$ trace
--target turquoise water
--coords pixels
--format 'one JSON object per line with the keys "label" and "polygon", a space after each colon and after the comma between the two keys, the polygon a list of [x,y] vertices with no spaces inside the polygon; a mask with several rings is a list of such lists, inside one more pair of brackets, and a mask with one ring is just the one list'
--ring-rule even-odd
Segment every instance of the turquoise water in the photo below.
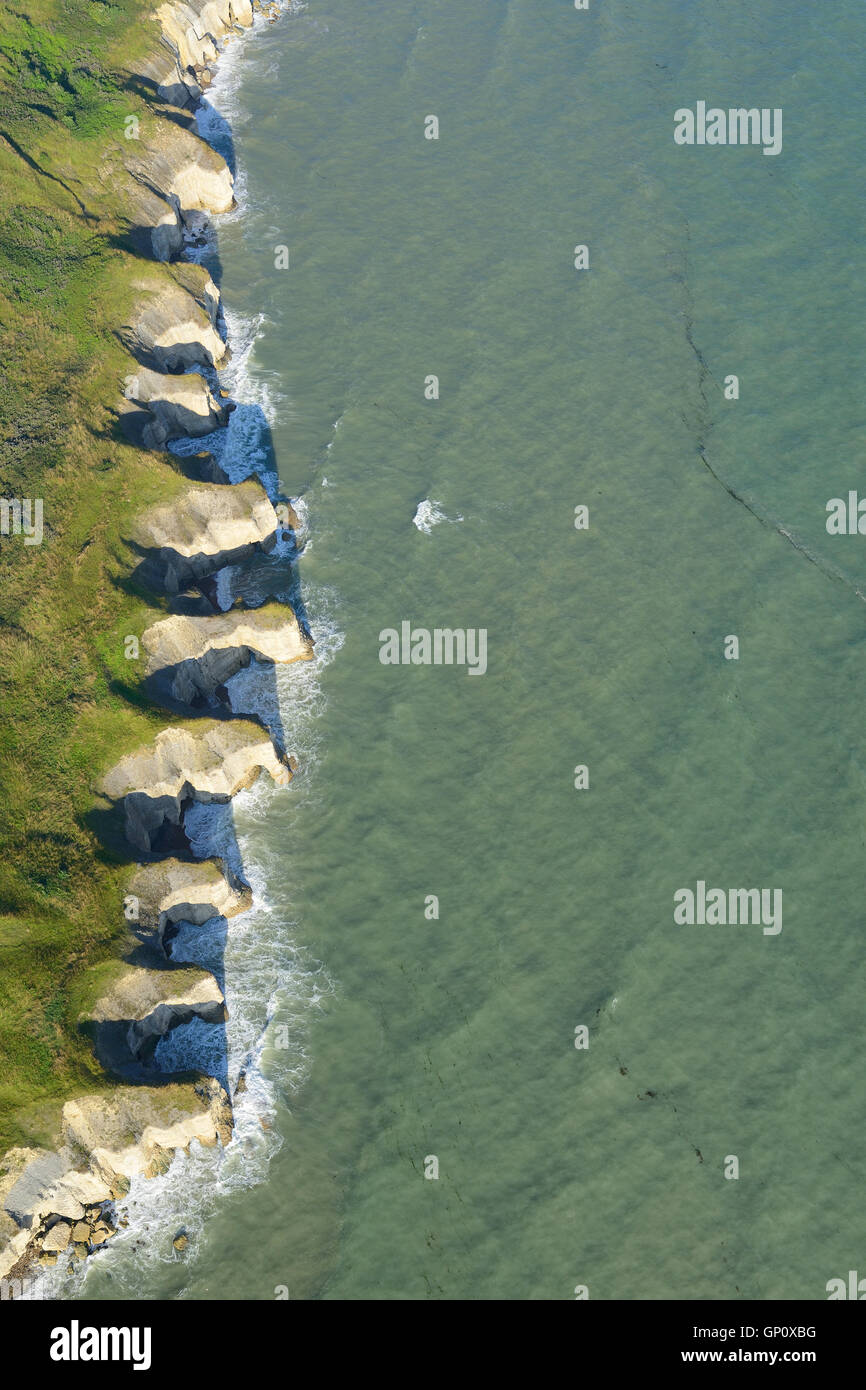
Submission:
{"label": "turquoise water", "polygon": [[[292,1299],[570,1299],[585,1284],[591,1299],[824,1298],[826,1281],[862,1264],[862,866],[866,764],[860,702],[864,656],[863,538],[826,534],[825,503],[861,482],[859,380],[866,314],[852,254],[862,226],[853,190],[865,106],[857,59],[862,5],[593,0],[590,12],[524,0],[316,0],[245,42],[221,78],[241,179],[242,213],[218,227],[223,296],[233,314],[262,321],[245,382],[269,407],[280,483],[306,503],[310,539],[299,568],[314,634],[331,654],[305,696],[300,773],[289,790],[236,810],[245,856],[261,869],[272,914],[290,926],[292,951],[270,952],[267,930],[252,943],[275,1004],[261,1064],[275,1101],[266,1167],[253,1145],[248,1170],[209,1199],[206,1161],[184,1166],[185,1202],[205,1212],[185,1259],[173,1259],[165,1235],[121,1244],[92,1265],[86,1295],[268,1299],[283,1285]],[[784,152],[675,147],[673,111],[697,103],[784,108]],[[488,671],[380,664],[379,631],[401,624],[488,630]],[[784,927],[674,925],[673,892],[701,878],[711,886],[782,888]],[[424,533],[412,520],[426,498],[444,517]],[[291,1065],[276,1041],[279,1022],[289,1022]],[[721,384],[738,374],[741,399],[725,401]],[[589,246],[589,270],[573,269],[575,245]],[[590,507],[589,530],[574,530],[575,505]],[[274,246],[289,246],[289,270],[274,269]],[[589,790],[574,790],[576,765],[589,766]],[[424,400],[427,375],[440,377],[440,399]],[[428,114],[440,118],[439,141],[423,138]],[[739,661],[722,656],[729,634],[739,636]],[[428,894],[439,896],[439,920],[424,917]],[[728,1155],[739,1158],[739,1180],[724,1179]]]}

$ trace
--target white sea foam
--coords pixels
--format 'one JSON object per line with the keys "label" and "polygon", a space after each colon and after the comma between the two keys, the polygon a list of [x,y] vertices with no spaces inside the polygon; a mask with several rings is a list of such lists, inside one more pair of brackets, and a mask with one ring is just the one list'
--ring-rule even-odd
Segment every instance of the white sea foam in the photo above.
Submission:
{"label": "white sea foam", "polygon": [[413,523],[419,531],[425,534],[430,534],[434,526],[446,522],[456,523],[464,519],[461,514],[450,519],[443,509],[442,504],[432,499],[425,498],[418,504],[413,519]]}

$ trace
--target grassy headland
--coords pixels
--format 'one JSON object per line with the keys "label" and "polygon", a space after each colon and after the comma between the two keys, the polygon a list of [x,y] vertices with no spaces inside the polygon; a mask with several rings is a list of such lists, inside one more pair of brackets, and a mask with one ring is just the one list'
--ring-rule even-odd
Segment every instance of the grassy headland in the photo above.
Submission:
{"label": "grassy headland", "polygon": [[12,1144],[53,1142],[63,1100],[104,1085],[106,1079],[77,1023],[76,1003],[83,972],[114,952],[126,934],[121,909],[125,872],[88,826],[93,783],[122,753],[151,737],[170,720],[125,688],[123,635],[140,631],[158,603],[129,587],[130,557],[122,539],[131,516],[183,483],[164,457],[131,448],[119,432],[114,408],[131,361],[115,335],[135,297],[134,282],[141,269],[112,194],[123,172],[124,119],[155,119],[123,74],[131,58],[154,49],[158,36],[148,0],[12,0],[0,16],[0,497],[44,500],[44,537],[40,545],[25,545],[23,535],[0,535],[0,1153]]}

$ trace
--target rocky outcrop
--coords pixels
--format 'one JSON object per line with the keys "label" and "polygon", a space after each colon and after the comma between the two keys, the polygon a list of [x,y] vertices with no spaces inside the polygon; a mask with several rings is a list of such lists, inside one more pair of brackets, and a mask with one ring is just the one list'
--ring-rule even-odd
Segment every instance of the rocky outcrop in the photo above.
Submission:
{"label": "rocky outcrop", "polygon": [[209,971],[193,966],[155,970],[132,966],[122,966],[92,1006],[81,1013],[80,1022],[96,1025],[97,1055],[114,1070],[123,1070],[125,1048],[134,1061],[149,1061],[159,1040],[176,1027],[197,1018],[206,1023],[223,1023],[227,1018],[224,996],[215,978]]}
{"label": "rocky outcrop", "polygon": [[215,917],[228,918],[248,910],[252,901],[251,891],[245,886],[233,887],[226,878],[218,860],[210,859],[190,863],[175,859],[168,859],[140,866],[130,880],[124,906],[127,917],[142,932],[151,933],[162,942],[173,927],[181,921],[199,925]]}
{"label": "rocky outcrop", "polygon": [[152,186],[142,173],[118,193],[119,212],[125,215],[130,237],[136,249],[143,254],[152,254],[157,261],[164,262],[175,260],[184,247],[184,224],[178,200],[162,193]]}
{"label": "rocky outcrop", "polygon": [[129,322],[122,327],[121,338],[143,367],[161,372],[181,372],[192,366],[214,367],[226,354],[226,345],[216,328],[219,293],[208,276],[200,300],[188,287],[166,273],[163,280],[150,279],[139,281],[135,287],[144,296],[137,304]]}
{"label": "rocky outcrop", "polygon": [[183,728],[169,728],[158,734],[153,744],[123,758],[103,779],[98,790],[107,800],[122,808],[127,842],[147,854],[159,848],[160,837],[167,826],[180,826],[184,810],[194,801],[227,802],[241,790],[252,785],[264,769],[278,785],[286,785],[291,779],[290,763],[279,756],[270,739],[259,726],[241,720],[226,722],[208,721],[193,732]]}
{"label": "rocky outcrop", "polygon": [[124,384],[124,398],[146,411],[150,418],[143,426],[142,443],[146,448],[159,448],[172,439],[206,434],[225,423],[228,411],[213,396],[203,376],[194,371],[177,376],[141,368],[127,377]]}
{"label": "rocky outcrop", "polygon": [[155,16],[161,25],[165,53],[140,66],[137,71],[156,86],[158,95],[164,100],[179,106],[194,104],[201,97],[202,87],[208,85],[213,64],[219,52],[219,38],[236,25],[247,26],[253,22],[252,0],[167,0],[158,6]]}
{"label": "rocky outcrop", "polygon": [[115,1230],[111,1204],[125,1193],[133,1176],[151,1176],[165,1169],[177,1149],[188,1149],[193,1139],[207,1146],[230,1142],[232,1122],[230,1102],[221,1084],[209,1077],[195,1083],[180,1082],[157,1087],[120,1086],[67,1103],[63,1108],[61,1143],[56,1151],[18,1147],[5,1153],[0,1171],[0,1236],[6,1239],[0,1258],[0,1279],[9,1280],[36,1262],[54,1263],[57,1255],[71,1248],[80,1256],[106,1241]]}
{"label": "rocky outcrop", "polygon": [[130,141],[125,156],[126,168],[138,182],[152,190],[166,200],[175,200],[183,220],[192,212],[222,213],[230,210],[234,204],[232,175],[223,158],[200,138],[185,127],[169,121],[159,121],[142,126],[139,139]]}
{"label": "rocky outcrop", "polygon": [[253,659],[282,664],[312,659],[312,642],[303,632],[291,607],[283,604],[270,603],[251,612],[237,611],[207,617],[173,616],[150,626],[143,635],[142,644],[147,654],[145,686],[154,697],[195,708],[215,703],[214,692]]}
{"label": "rocky outcrop", "polygon": [[215,484],[196,484],[168,503],[152,508],[133,523],[130,541],[143,557],[135,576],[146,586],[172,594],[181,592],[226,565],[236,564],[249,557],[257,550],[270,551],[275,543],[279,523],[276,512],[258,480],[248,480],[228,488]]}

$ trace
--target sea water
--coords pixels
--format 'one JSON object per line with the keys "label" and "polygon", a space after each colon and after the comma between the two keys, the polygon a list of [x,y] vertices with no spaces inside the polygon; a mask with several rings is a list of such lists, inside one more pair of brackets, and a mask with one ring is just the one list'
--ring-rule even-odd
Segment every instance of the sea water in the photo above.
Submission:
{"label": "sea water", "polygon": [[[826,1282],[864,1259],[862,1124],[865,538],[827,534],[826,503],[861,484],[864,293],[853,262],[862,220],[854,193],[863,124],[862,6],[695,0],[553,0],[312,0],[230,47],[203,118],[217,142],[230,130],[240,209],[216,226],[217,272],[236,330],[233,390],[269,421],[267,444],[235,427],[232,477],[256,470],[306,510],[299,588],[320,656],[314,667],[279,672],[279,715],[300,769],[288,790],[243,793],[228,816],[198,812],[200,841],[239,855],[258,901],[215,945],[200,928],[180,937],[183,958],[222,960],[229,1005],[228,1068],[247,1073],[235,1143],[222,1155],[195,1150],[153,1184],[136,1183],[127,1230],[89,1264],[83,1297],[491,1299],[824,1298]],[[674,112],[697,104],[784,110],[784,149],[676,145]],[[482,680],[460,666],[381,664],[379,634],[406,621],[418,628],[486,629],[489,661]],[[673,895],[697,884],[782,891],[784,926],[676,924]],[[165,1063],[209,1052],[192,1027],[163,1044]],[[192,1237],[182,1255],[170,1243],[179,1225]]]}

